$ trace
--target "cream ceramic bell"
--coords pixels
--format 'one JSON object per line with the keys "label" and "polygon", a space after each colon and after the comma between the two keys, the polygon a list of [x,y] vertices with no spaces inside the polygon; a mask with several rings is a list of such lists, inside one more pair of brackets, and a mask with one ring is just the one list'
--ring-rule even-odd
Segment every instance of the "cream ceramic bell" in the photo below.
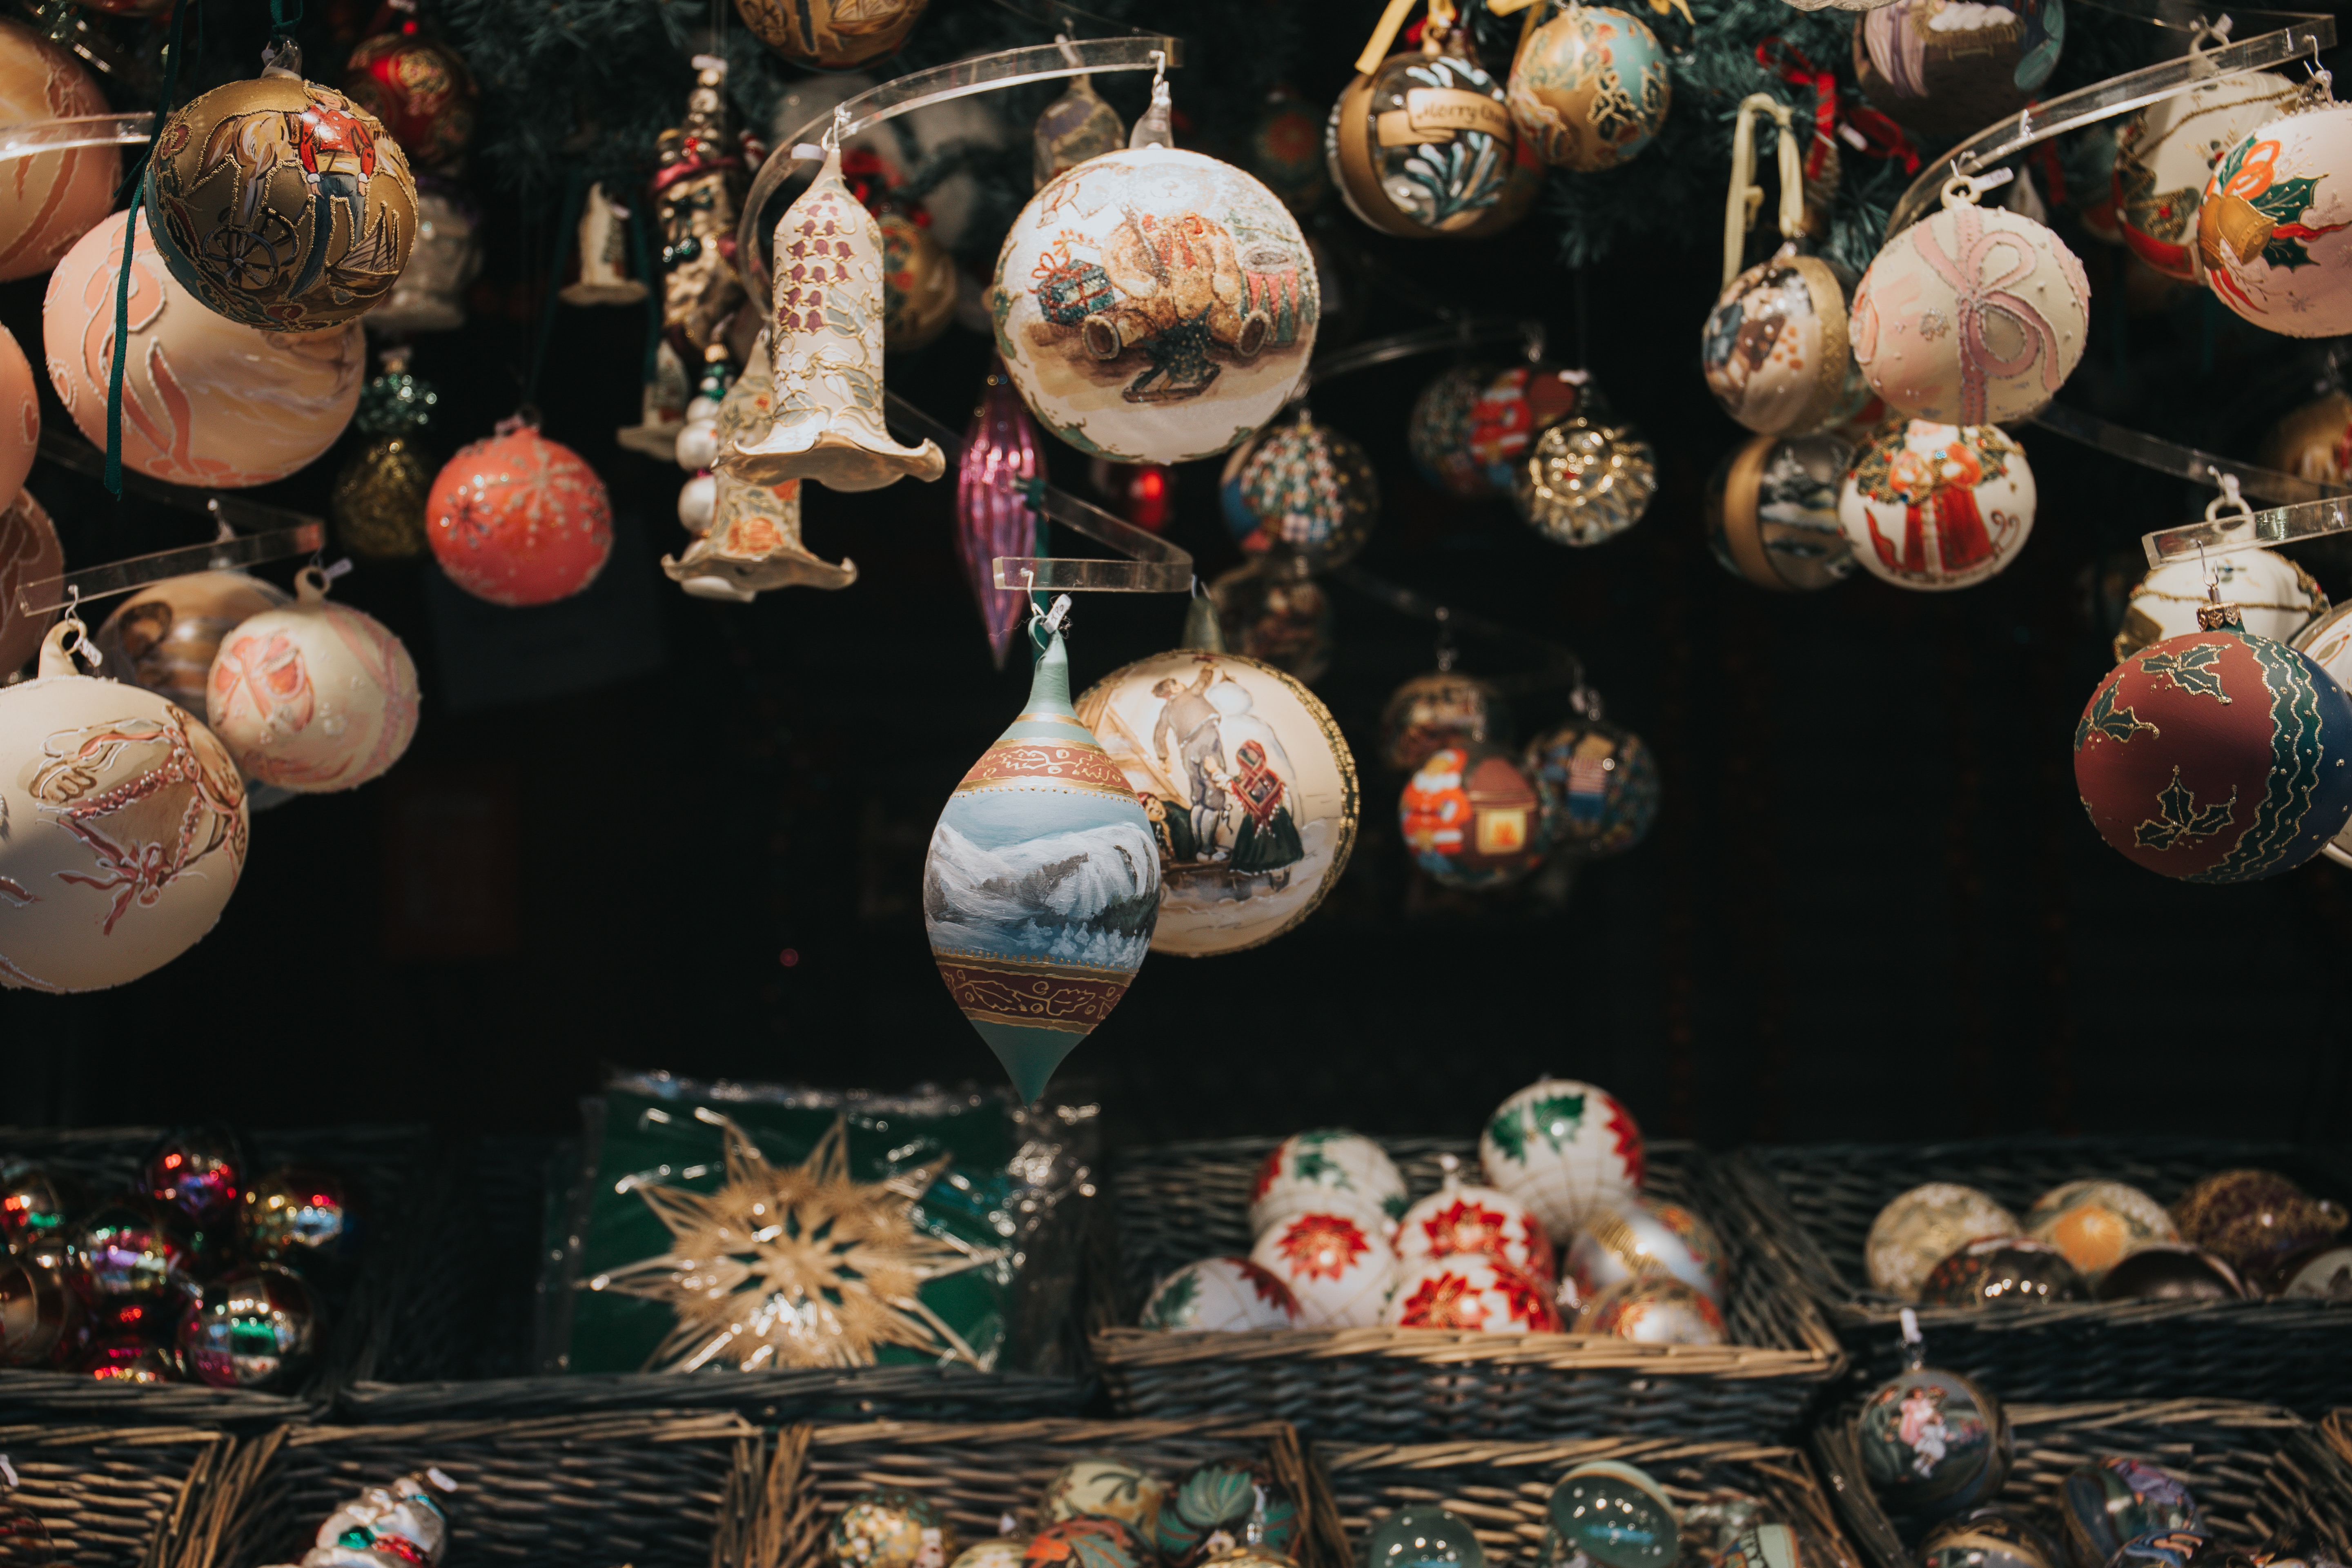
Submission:
{"label": "cream ceramic bell", "polygon": [[[800,585],[838,590],[855,583],[857,574],[854,562],[845,559],[836,567],[806,550],[800,537],[801,480],[793,478],[772,484],[754,483],[724,468],[713,474],[715,491],[709,522],[680,557],[664,557],[663,570],[692,595],[747,604],[761,591]],[[729,390],[715,421],[717,449],[724,453],[744,436],[767,427],[772,411],[774,381],[765,333],[752,349],[745,372]]]}
{"label": "cream ceramic bell", "polygon": [[774,404],[772,421],[764,433],[749,432],[721,450],[719,467],[740,480],[769,486],[808,478],[836,490],[856,491],[881,488],[910,475],[927,481],[940,478],[946,459],[935,441],[908,448],[891,439],[883,414],[884,298],[882,243],[878,225],[842,181],[839,147],[833,144],[814,182],[787,210],[774,230],[770,338]]}
{"label": "cream ceramic bell", "polygon": [[402,641],[374,619],[353,608],[327,602],[326,575],[314,567],[299,574],[296,604],[251,616],[223,640],[211,669],[206,699],[208,721],[248,778],[299,792],[320,793],[352,788],[381,775],[403,754],[415,732],[419,687],[414,664]]}
{"label": "cream ceramic bell", "polygon": [[47,633],[35,679],[0,690],[0,755],[11,760],[0,778],[0,986],[60,993],[97,990],[135,980],[176,957],[211,931],[236,882],[247,853],[249,816],[245,785],[226,747],[186,710],[139,688],[76,672],[74,653],[91,658],[82,622],[70,616]]}

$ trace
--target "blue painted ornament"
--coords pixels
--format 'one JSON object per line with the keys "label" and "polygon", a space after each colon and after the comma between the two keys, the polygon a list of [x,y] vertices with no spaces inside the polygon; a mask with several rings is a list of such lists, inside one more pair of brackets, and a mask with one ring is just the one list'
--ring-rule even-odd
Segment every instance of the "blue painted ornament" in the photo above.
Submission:
{"label": "blue painted ornament", "polygon": [[1622,1462],[1593,1461],[1574,1468],[1557,1484],[1550,1498],[1543,1558],[1549,1568],[1563,1568],[1580,1557],[1601,1568],[1671,1568],[1678,1558],[1679,1527],[1677,1513],[1656,1481],[1643,1470]]}
{"label": "blue painted ornament", "polygon": [[2153,1533],[2203,1529],[2194,1499],[2181,1481],[2157,1467],[2126,1457],[2110,1456],[2074,1471],[2062,1482],[2059,1501],[2068,1552],[2077,1568],[2102,1568],[2127,1541]]}
{"label": "blue painted ornament", "polygon": [[1245,554],[1271,556],[1310,573],[1345,563],[1361,549],[1379,514],[1380,498],[1377,474],[1362,447],[1341,433],[1318,424],[1302,407],[1292,420],[1271,427],[1229,459],[1221,486],[1221,500],[1228,526]]}
{"label": "blue painted ornament", "polygon": [[1555,851],[1597,859],[1622,853],[1639,845],[1654,826],[1661,797],[1661,780],[1653,755],[1639,736],[1593,717],[1569,721],[1531,743],[1523,760],[1525,771],[1537,784],[1546,822],[1545,837]]}
{"label": "blue painted ornament", "polygon": [[1486,1568],[1486,1555],[1471,1526],[1450,1511],[1435,1505],[1414,1505],[1390,1513],[1374,1525],[1367,1537],[1365,1568]]}
{"label": "blue painted ornament", "polygon": [[1856,1434],[1868,1482],[1890,1511],[1931,1519],[1955,1513],[1997,1494],[2008,1474],[2014,1448],[2011,1427],[1998,1401],[1962,1375],[1939,1369],[1915,1367],[1880,1384],[1864,1402]]}
{"label": "blue painted ornament", "polygon": [[1061,1060],[1115,1007],[1149,950],[1160,900],[1159,858],[1144,806],[1071,706],[1066,648],[1056,629],[1036,666],[1028,700],[1013,723],[972,766],[943,808],[927,854],[923,889],[925,922],[939,969],[957,1004],[1001,1060],[1024,1098],[1034,1100]]}

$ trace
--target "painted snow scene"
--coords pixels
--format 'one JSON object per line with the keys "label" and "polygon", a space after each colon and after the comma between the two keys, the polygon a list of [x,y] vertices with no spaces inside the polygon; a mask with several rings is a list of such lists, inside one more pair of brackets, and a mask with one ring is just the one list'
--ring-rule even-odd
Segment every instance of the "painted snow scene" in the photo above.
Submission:
{"label": "painted snow scene", "polygon": [[1359,800],[1353,761],[1328,710],[1296,679],[1252,658],[1196,649],[1164,653],[1114,672],[1079,698],[1078,712],[1141,801],[1150,824],[1163,889],[1154,951],[1193,957],[1234,951],[1268,941],[1308,917],[1343,870],[1357,828]]}
{"label": "painted snow scene", "polygon": [[934,947],[1129,972],[1139,966],[1150,945],[1158,861],[1148,836],[1130,819],[1035,837],[1021,812],[1000,823],[993,813],[964,813],[959,824],[938,824],[931,842],[924,890],[927,924]]}

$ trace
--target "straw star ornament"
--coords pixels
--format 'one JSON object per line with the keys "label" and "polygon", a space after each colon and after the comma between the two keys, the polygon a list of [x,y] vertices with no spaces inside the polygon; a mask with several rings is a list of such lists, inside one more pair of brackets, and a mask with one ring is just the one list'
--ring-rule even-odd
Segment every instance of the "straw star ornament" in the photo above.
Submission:
{"label": "straw star ornament", "polygon": [[870,1365],[880,1346],[896,1345],[977,1365],[972,1349],[918,1298],[922,1283],[993,1262],[999,1254],[917,1228],[911,1211],[951,1162],[946,1156],[872,1184],[850,1177],[845,1121],[837,1118],[798,1167],[772,1167],[749,1135],[727,1118],[711,1116],[723,1131],[726,1181],[712,1194],[650,1183],[635,1189],[672,1234],[670,1249],[599,1275],[583,1285],[671,1306],[677,1320],[647,1361],[647,1371],[694,1371],[717,1363],[748,1370]]}

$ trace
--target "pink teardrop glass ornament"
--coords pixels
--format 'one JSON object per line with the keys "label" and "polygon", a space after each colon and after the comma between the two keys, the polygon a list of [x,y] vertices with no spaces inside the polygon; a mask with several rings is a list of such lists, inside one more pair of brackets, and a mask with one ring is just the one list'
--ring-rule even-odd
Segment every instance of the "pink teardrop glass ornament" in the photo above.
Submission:
{"label": "pink teardrop glass ornament", "polygon": [[999,556],[1020,557],[1041,553],[1036,545],[1038,521],[1026,487],[1045,477],[1039,431],[1000,359],[992,359],[983,393],[970,426],[958,472],[956,549],[978,603],[996,668],[1003,668],[1014,635],[1027,616],[1026,595],[1018,590],[995,587],[992,563]]}

